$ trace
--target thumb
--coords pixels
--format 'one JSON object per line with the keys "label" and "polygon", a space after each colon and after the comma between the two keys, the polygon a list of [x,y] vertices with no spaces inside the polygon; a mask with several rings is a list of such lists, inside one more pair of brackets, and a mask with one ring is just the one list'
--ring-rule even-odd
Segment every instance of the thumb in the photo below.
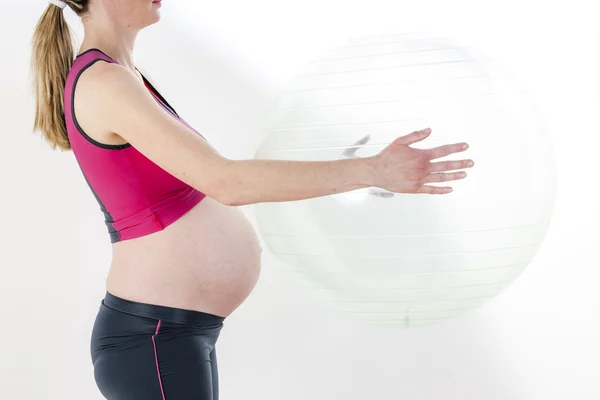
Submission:
{"label": "thumb", "polygon": [[407,135],[398,138],[393,142],[397,144],[410,145],[416,143],[425,139],[429,136],[431,132],[431,128],[427,128],[422,130],[413,132]]}

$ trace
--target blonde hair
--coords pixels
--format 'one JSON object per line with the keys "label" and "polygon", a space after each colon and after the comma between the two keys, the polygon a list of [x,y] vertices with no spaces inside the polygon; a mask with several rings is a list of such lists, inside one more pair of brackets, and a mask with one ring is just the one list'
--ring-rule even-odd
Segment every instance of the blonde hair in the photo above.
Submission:
{"label": "blonde hair", "polygon": [[[64,113],[64,89],[68,73],[74,61],[74,53],[71,33],[61,8],[50,3],[36,25],[32,40],[32,48],[31,67],[33,91],[35,98],[35,118],[33,128],[34,132],[40,132],[53,149],[70,150],[71,146],[68,138]],[[75,13],[80,16],[87,12],[88,0],[64,0]]]}

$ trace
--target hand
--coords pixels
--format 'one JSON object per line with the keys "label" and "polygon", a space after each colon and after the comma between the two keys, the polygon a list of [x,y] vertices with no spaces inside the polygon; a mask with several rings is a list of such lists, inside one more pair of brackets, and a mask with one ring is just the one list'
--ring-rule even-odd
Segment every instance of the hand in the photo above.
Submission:
{"label": "hand", "polygon": [[[354,145],[345,149],[341,154],[346,158],[359,158],[356,154],[357,149],[368,142],[370,138],[370,135],[368,135],[354,143]],[[382,189],[374,187],[368,187],[368,193],[376,197],[389,198],[394,197],[395,194],[389,191]]]}
{"label": "hand", "polygon": [[466,178],[466,172],[444,172],[473,167],[473,160],[467,159],[456,161],[446,161],[430,162],[433,160],[466,150],[469,146],[465,143],[445,145],[429,149],[417,149],[408,147],[412,144],[426,139],[431,134],[431,129],[425,129],[397,138],[377,155],[372,158],[374,162],[374,169],[373,186],[381,188],[397,193],[411,193],[444,194],[452,192],[452,188],[427,185],[427,183],[452,181]]}

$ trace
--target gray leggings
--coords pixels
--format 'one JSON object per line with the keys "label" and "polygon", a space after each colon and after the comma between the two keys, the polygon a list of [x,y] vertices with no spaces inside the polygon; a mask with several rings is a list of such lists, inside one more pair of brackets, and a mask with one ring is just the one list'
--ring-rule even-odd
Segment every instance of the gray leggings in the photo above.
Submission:
{"label": "gray leggings", "polygon": [[93,329],[91,343],[91,352],[96,383],[103,396],[109,400],[219,400],[217,363],[215,346],[225,318],[211,314],[201,312],[135,302],[116,297],[107,292],[101,304]]}

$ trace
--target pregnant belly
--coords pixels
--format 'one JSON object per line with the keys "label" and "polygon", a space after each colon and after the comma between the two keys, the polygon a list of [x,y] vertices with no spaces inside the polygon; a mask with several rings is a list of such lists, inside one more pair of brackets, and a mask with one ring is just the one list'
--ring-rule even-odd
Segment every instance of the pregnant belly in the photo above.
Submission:
{"label": "pregnant belly", "polygon": [[247,297],[255,286],[260,275],[261,247],[253,228],[240,209],[224,205],[207,196],[191,210],[164,230],[142,237],[113,244],[113,258],[107,281],[107,290],[114,295],[134,301],[206,312],[225,317],[235,310]]}

